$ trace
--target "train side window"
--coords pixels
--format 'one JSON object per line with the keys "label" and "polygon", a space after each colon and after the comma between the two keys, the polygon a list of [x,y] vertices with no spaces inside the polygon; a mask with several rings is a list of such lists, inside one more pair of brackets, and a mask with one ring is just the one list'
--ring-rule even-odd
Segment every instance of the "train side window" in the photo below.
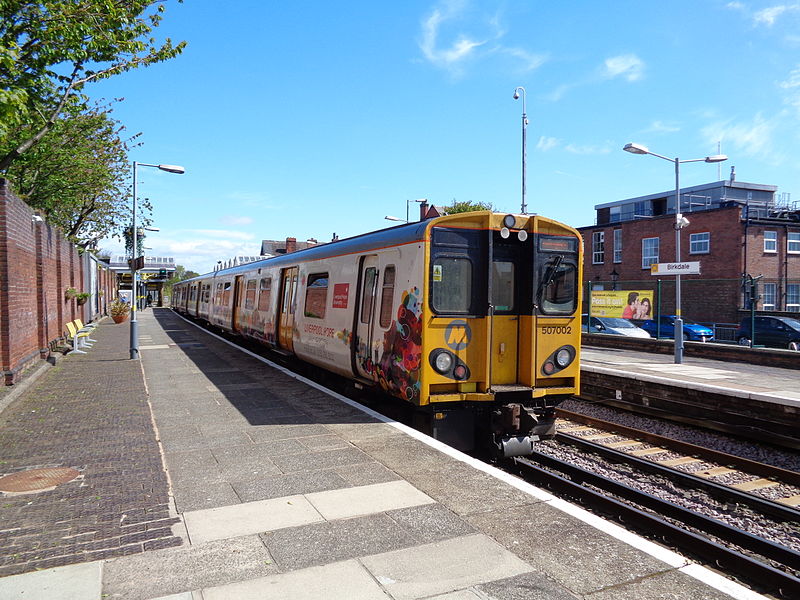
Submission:
{"label": "train side window", "polygon": [[494,260],[492,264],[492,304],[496,311],[506,312],[515,310],[514,300],[515,296],[515,268],[514,263],[510,262]]}
{"label": "train side window", "polygon": [[259,284],[258,311],[267,311],[270,304],[272,278],[262,278]]}
{"label": "train side window", "polygon": [[432,307],[438,313],[455,313],[466,314],[470,311],[472,300],[472,264],[470,259],[440,256],[433,261],[432,270]]}
{"label": "train side window", "polygon": [[391,265],[385,268],[382,288],[380,314],[379,322],[381,328],[388,328],[391,323],[392,317],[392,308],[395,280],[395,267]]}
{"label": "train side window", "polygon": [[253,309],[255,306],[256,292],[257,280],[253,279],[246,282],[245,303],[244,305],[245,309]]}
{"label": "train side window", "polygon": [[377,275],[377,270],[373,267],[368,267],[364,273],[364,282],[362,298],[361,313],[360,319],[362,323],[369,323],[373,312],[373,306],[375,290],[375,286]]}
{"label": "train side window", "polygon": [[222,289],[221,300],[222,304],[226,306],[230,303],[230,298],[231,282],[226,282],[222,285]]}
{"label": "train side window", "polygon": [[307,282],[304,315],[308,317],[321,319],[325,318],[328,288],[328,273],[318,273],[316,274],[309,274]]}
{"label": "train side window", "polygon": [[216,285],[216,287],[214,297],[214,304],[219,304],[222,302],[223,296],[223,283],[221,282]]}

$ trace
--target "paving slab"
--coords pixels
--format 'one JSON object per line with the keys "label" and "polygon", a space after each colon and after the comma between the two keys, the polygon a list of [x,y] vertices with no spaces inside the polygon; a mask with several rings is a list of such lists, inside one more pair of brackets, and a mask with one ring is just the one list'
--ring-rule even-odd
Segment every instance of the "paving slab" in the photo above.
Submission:
{"label": "paving slab", "polygon": [[434,503],[434,500],[405,481],[398,480],[389,482],[357,487],[307,494],[306,498],[326,520],[341,519],[424,504]]}
{"label": "paving slab", "polygon": [[102,561],[84,563],[58,567],[41,571],[0,578],[0,599],[9,600],[99,600],[101,593],[101,583]]}

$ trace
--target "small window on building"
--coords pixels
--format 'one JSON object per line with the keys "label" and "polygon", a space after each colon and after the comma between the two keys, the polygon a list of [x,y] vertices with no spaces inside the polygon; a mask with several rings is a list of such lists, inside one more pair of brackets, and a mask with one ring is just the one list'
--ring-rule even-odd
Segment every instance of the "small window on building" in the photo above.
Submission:
{"label": "small window on building", "polygon": [[269,310],[271,297],[271,290],[272,278],[261,278],[259,284],[258,309],[260,311],[265,311]]}
{"label": "small window on building", "polygon": [[248,280],[246,284],[245,300],[244,307],[246,309],[253,309],[255,306],[256,292],[257,284],[257,280],[253,279],[254,280]]}
{"label": "small window on building", "polygon": [[315,274],[310,274],[307,281],[306,294],[305,309],[304,313],[306,317],[317,318],[321,319],[325,317],[328,287],[328,273],[319,273]]}
{"label": "small window on building", "polygon": [[604,260],[604,231],[594,231],[593,234],[593,264],[603,264]]}
{"label": "small window on building", "polygon": [[706,254],[710,252],[710,232],[706,232],[702,233],[690,234],[690,254]]}
{"label": "small window on building", "polygon": [[775,310],[776,297],[777,287],[777,283],[763,283],[762,306],[762,310]]}
{"label": "small window on building", "polygon": [[800,254],[800,232],[788,232],[787,237],[787,253],[796,253]]}
{"label": "small window on building", "polygon": [[384,271],[384,276],[382,288],[380,314],[379,322],[381,327],[385,329],[389,327],[392,321],[393,307],[393,301],[395,282],[395,266],[387,266]]}
{"label": "small window on building", "polygon": [[614,229],[613,232],[613,263],[622,263],[622,229]]}
{"label": "small window on building", "polygon": [[786,309],[789,312],[800,312],[800,284],[787,284]]}
{"label": "small window on building", "polygon": [[777,231],[764,231],[764,253],[773,253],[777,252]]}
{"label": "small window on building", "polygon": [[659,238],[646,238],[642,239],[642,269],[649,269],[652,264],[659,262]]}

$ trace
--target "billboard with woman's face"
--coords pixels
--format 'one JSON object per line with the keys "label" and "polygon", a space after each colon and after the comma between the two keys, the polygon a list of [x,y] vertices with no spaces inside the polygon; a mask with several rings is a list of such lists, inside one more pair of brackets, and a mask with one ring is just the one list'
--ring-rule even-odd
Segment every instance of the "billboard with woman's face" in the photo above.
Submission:
{"label": "billboard with woman's face", "polygon": [[637,320],[652,319],[654,314],[653,305],[654,294],[653,290],[593,291],[591,291],[591,298],[590,315],[595,316],[618,317]]}

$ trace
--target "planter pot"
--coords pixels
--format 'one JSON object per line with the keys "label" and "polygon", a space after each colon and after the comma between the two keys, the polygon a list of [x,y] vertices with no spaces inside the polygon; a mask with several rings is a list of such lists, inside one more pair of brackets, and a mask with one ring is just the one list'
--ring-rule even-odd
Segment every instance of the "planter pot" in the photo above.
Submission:
{"label": "planter pot", "polygon": [[76,301],[77,305],[81,305],[85,304],[88,300],[88,298],[76,298]]}
{"label": "planter pot", "polygon": [[128,317],[127,313],[126,315],[111,315],[112,320],[116,323],[118,324],[124,322]]}

